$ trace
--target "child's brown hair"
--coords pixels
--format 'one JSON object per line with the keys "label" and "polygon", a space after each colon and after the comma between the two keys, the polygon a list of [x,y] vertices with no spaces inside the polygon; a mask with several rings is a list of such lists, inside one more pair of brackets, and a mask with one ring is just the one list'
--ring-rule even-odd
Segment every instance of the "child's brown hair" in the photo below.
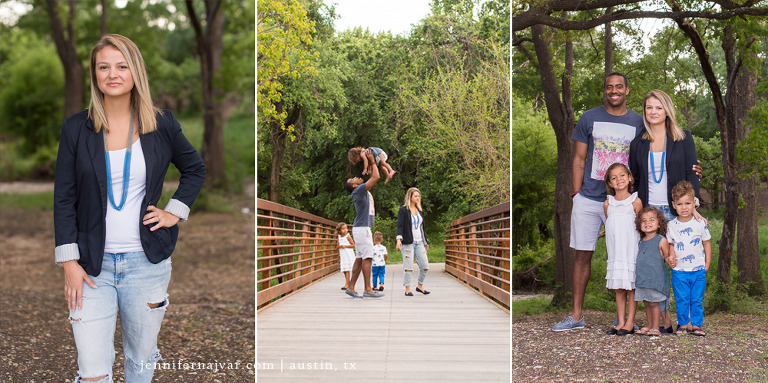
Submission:
{"label": "child's brown hair", "polygon": [[658,209],[652,206],[645,206],[636,216],[635,221],[636,229],[639,233],[642,238],[645,234],[642,230],[642,216],[646,213],[651,212],[655,213],[658,224],[657,233],[663,236],[666,236],[667,230],[667,221],[663,213]]}
{"label": "child's brown hair", "polygon": [[361,152],[366,149],[362,147],[354,147],[348,151],[348,159],[352,164],[359,162],[361,159]]}
{"label": "child's brown hair", "polygon": [[609,195],[615,195],[615,189],[610,186],[610,179],[611,171],[618,167],[623,167],[625,170],[629,178],[628,191],[631,194],[634,190],[634,179],[629,169],[624,163],[616,162],[609,166],[604,176],[604,181],[606,185],[606,190]]}
{"label": "child's brown hair", "polygon": [[346,223],[342,222],[339,222],[336,227],[337,233],[337,235],[341,235],[341,230],[343,226],[346,226]]}
{"label": "child's brown hair", "polygon": [[376,242],[383,242],[383,235],[381,232],[377,231],[373,234],[373,241]]}
{"label": "child's brown hair", "polygon": [[689,182],[684,180],[677,183],[672,189],[671,194],[673,202],[677,200],[686,195],[690,196],[692,200],[695,199],[695,191],[692,184]]}

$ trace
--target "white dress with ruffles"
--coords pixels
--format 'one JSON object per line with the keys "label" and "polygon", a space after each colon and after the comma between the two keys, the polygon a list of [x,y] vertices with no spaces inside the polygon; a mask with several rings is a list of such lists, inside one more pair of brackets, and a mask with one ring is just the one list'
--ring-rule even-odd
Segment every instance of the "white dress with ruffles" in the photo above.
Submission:
{"label": "white dress with ruffles", "polygon": [[637,193],[633,193],[630,197],[620,201],[615,199],[613,195],[608,195],[608,214],[605,226],[606,236],[607,257],[606,288],[631,290],[635,289],[635,267],[640,237],[635,225],[635,214],[633,203],[637,197]]}

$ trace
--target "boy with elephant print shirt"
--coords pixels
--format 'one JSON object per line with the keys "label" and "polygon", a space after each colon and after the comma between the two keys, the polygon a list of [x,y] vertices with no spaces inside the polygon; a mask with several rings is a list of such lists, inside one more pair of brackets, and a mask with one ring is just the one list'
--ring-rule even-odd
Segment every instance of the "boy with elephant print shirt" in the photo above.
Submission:
{"label": "boy with elephant print shirt", "polygon": [[703,322],[703,297],[706,286],[706,274],[710,265],[711,255],[710,233],[705,220],[698,221],[692,216],[695,208],[695,196],[693,186],[687,181],[680,181],[672,190],[673,206],[679,215],[668,224],[667,239],[670,247],[670,255],[674,260],[671,264],[672,268],[672,285],[677,308],[678,334],[689,332],[694,335],[705,337],[706,333],[700,328]]}

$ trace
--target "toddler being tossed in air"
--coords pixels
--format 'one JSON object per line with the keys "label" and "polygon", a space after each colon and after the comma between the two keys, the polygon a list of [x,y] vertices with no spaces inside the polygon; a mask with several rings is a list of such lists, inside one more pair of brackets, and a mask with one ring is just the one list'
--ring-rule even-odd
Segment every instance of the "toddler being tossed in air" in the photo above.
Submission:
{"label": "toddler being tossed in air", "polygon": [[[385,183],[389,182],[395,172],[387,162],[388,156],[382,149],[375,147],[366,148],[360,147],[354,147],[348,151],[348,159],[353,165],[363,160],[363,175],[370,174],[372,166],[380,166],[382,170],[386,175]],[[367,157],[367,153],[371,153],[374,159],[373,163],[369,163]]]}

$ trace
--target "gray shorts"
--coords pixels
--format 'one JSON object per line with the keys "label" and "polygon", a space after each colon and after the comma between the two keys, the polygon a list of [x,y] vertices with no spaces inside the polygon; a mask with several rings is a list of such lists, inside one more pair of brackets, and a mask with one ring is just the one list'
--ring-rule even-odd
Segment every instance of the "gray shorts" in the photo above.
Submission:
{"label": "gray shorts", "polygon": [[590,251],[595,250],[600,230],[606,220],[603,202],[594,201],[585,197],[578,193],[573,199],[573,204],[571,218],[570,247],[577,250]]}
{"label": "gray shorts", "polygon": [[373,242],[372,237],[371,228],[366,226],[360,227],[352,227],[352,233],[353,239],[355,242],[355,258],[359,258],[366,259],[373,258]]}

